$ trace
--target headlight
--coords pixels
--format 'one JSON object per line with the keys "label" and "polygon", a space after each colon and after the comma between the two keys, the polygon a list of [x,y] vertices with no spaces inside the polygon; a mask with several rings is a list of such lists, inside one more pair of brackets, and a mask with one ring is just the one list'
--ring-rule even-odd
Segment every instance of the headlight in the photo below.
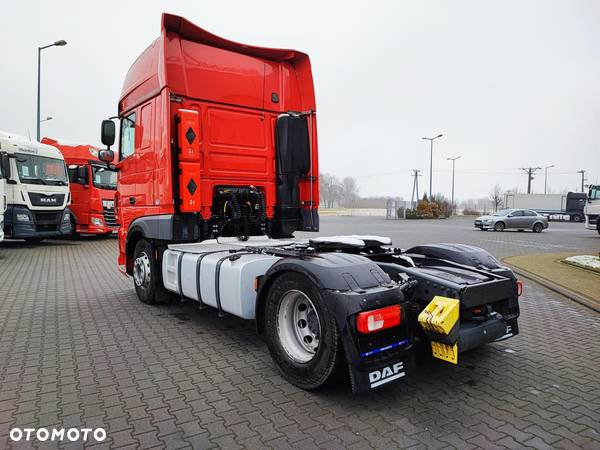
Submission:
{"label": "headlight", "polygon": [[484,220],[484,223],[487,224],[491,224],[492,222],[492,220],[491,219],[488,219]]}
{"label": "headlight", "polygon": [[19,213],[17,213],[16,216],[16,220],[22,222],[28,222],[30,221],[29,216],[30,215]]}
{"label": "headlight", "polygon": [[92,217],[91,221],[93,226],[103,226],[103,220],[101,218],[93,217]]}
{"label": "headlight", "polygon": [[70,218],[68,214],[65,214],[63,217],[63,222],[69,222]]}

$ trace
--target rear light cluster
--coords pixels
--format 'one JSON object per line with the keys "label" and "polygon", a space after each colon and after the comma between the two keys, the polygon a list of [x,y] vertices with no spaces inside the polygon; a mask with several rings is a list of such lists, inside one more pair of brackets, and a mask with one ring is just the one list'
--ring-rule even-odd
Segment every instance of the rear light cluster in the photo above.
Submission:
{"label": "rear light cluster", "polygon": [[375,332],[400,325],[402,318],[402,313],[400,305],[394,305],[369,311],[362,312],[357,315],[356,322],[357,329],[359,333],[366,334]]}

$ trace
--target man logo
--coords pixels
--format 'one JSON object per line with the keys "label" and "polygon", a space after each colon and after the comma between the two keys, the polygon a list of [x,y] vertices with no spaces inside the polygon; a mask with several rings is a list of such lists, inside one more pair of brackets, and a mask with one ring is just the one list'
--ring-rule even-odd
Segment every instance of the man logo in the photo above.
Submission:
{"label": "man logo", "polygon": [[405,372],[403,370],[403,364],[401,361],[390,366],[387,366],[380,370],[376,370],[369,373],[370,388],[374,388],[397,379],[405,376]]}
{"label": "man logo", "polygon": [[57,203],[57,198],[55,197],[40,197],[40,202],[45,203]]}

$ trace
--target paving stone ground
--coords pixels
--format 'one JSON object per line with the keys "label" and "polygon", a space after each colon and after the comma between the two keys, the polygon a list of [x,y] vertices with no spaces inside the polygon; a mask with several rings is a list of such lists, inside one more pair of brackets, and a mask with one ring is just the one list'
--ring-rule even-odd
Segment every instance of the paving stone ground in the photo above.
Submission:
{"label": "paving stone ground", "polygon": [[[16,241],[0,244],[0,448],[57,447],[80,448],[82,443],[10,443],[8,433],[14,427],[104,427],[109,437],[102,443],[87,442],[89,448],[341,448],[583,448],[600,448],[600,315],[530,282],[521,302],[520,336],[461,355],[460,367],[452,367],[423,358],[417,370],[407,381],[364,395],[351,395],[344,385],[310,394],[290,385],[279,376],[261,337],[255,334],[252,324],[230,317],[218,320],[213,310],[200,311],[191,303],[146,306],[137,301],[131,282],[116,271],[116,239],[92,239],[74,241],[51,241],[35,246]],[[367,232],[391,235],[398,246],[445,241],[467,242],[484,247],[499,257],[537,251],[599,250],[600,238],[575,224],[557,224],[544,233],[485,233],[472,230],[468,220],[417,223],[369,218],[323,218],[322,234]]]}

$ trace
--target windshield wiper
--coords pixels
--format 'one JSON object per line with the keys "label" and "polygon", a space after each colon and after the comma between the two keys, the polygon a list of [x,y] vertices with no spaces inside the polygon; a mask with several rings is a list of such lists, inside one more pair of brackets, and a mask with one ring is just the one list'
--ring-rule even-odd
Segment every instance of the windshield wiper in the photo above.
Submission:
{"label": "windshield wiper", "polygon": [[39,183],[40,184],[47,185],[46,180],[45,182],[42,178],[34,177],[25,177],[23,178],[27,181],[24,182],[38,181]]}

